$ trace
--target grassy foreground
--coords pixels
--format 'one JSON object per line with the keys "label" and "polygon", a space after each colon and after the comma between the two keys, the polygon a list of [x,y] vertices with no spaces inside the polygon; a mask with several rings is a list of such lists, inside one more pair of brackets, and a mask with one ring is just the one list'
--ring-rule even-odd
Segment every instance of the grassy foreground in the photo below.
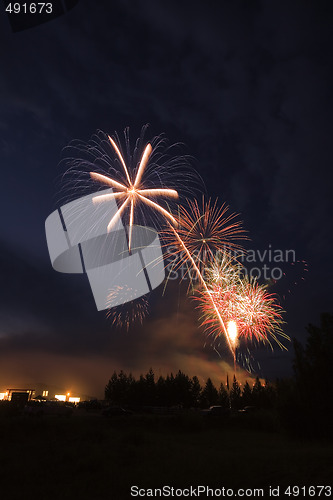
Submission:
{"label": "grassy foreground", "polygon": [[209,421],[200,415],[133,415],[129,417],[108,418],[98,415],[81,413],[70,417],[26,417],[20,416],[0,419],[0,435],[1,439],[0,460],[1,498],[12,499],[30,498],[39,499],[113,499],[118,500],[130,498],[130,485],[136,485],[146,488],[167,485],[178,487],[205,485],[212,487],[242,488],[297,485],[328,485],[333,477],[333,443],[295,440],[276,430],[262,430],[260,420],[253,424],[250,420]]}

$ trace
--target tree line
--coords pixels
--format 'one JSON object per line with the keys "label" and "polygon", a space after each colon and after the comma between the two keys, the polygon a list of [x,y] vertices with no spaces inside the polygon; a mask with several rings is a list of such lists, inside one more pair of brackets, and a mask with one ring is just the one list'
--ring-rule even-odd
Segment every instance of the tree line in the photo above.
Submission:
{"label": "tree line", "polygon": [[127,375],[124,371],[114,372],[105,388],[105,399],[115,404],[128,405],[155,406],[191,408],[206,408],[210,406],[217,405],[239,409],[245,406],[271,407],[274,402],[276,389],[268,383],[262,383],[258,377],[249,383],[247,380],[243,387],[234,376],[230,388],[228,381],[216,387],[210,377],[202,386],[197,376],[190,377],[180,370],[175,374],[171,373],[165,377],[161,376],[156,378],[152,367],[146,375],[140,375],[139,379],[135,379],[132,374]]}

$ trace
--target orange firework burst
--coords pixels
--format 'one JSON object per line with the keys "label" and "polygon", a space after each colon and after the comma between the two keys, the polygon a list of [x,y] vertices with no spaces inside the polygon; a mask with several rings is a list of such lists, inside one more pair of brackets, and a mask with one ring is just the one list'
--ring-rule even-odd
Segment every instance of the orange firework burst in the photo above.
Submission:
{"label": "orange firework burst", "polygon": [[[136,291],[128,286],[115,286],[109,290],[107,301],[107,305],[109,308],[106,317],[110,320],[112,325],[119,329],[124,328],[128,331],[131,325],[135,324],[142,324],[144,319],[148,313],[149,309],[148,300],[144,297],[136,298]],[[123,302],[125,296],[127,301],[129,296],[133,299],[131,301]],[[121,304],[114,307],[110,305],[115,303]]]}
{"label": "orange firework burst", "polygon": [[[217,201],[213,202],[210,199],[206,200],[203,196],[201,205],[195,200],[188,200],[188,209],[184,206],[179,206],[178,210],[177,225],[177,235],[171,225],[164,233],[166,240],[166,246],[172,246],[168,256],[173,257],[177,256],[176,269],[185,264],[188,270],[193,268],[193,263],[189,256],[190,255],[195,262],[201,275],[203,275],[205,269],[210,262],[214,261],[217,254],[232,250],[236,250],[243,248],[234,240],[247,239],[246,232],[242,226],[242,221],[238,220],[238,214],[230,213],[227,205],[218,206]],[[188,253],[184,251],[184,247],[187,249]]]}
{"label": "orange firework burst", "polygon": [[246,276],[241,282],[241,293],[239,294],[237,312],[238,316],[237,325],[239,330],[239,334],[250,341],[255,340],[259,342],[267,343],[271,346],[270,338],[274,340],[280,347],[286,349],[284,345],[279,340],[278,336],[282,337],[289,341],[290,339],[283,331],[281,326],[284,322],[282,318],[283,311],[277,300],[275,294],[267,293],[267,285],[260,285],[256,279],[249,280]]}
{"label": "orange firework burst", "polygon": [[99,130],[88,142],[72,141],[65,149],[65,155],[62,162],[66,169],[59,180],[60,190],[59,204],[67,203],[80,197],[91,194],[94,188],[92,180],[102,189],[109,188],[113,191],[107,195],[97,192],[93,198],[95,204],[105,203],[109,200],[117,203],[118,209],[116,214],[112,213],[105,229],[110,231],[121,217],[125,225],[129,226],[128,236],[129,240],[129,246],[133,245],[132,230],[134,223],[141,225],[154,227],[159,230],[163,228],[166,220],[174,226],[176,219],[171,213],[176,210],[176,203],[178,196],[189,197],[202,190],[202,180],[193,167],[191,158],[181,154],[180,145],[176,144],[169,145],[167,139],[162,135],[153,137],[150,141],[144,140],[148,126],[144,126],[139,137],[132,146],[130,140],[128,127],[124,132],[124,139],[120,140],[116,132],[112,137]]}
{"label": "orange firework burst", "polygon": [[93,199],[94,204],[115,199],[119,199],[123,202],[116,213],[111,219],[107,227],[108,233],[113,228],[122,215],[126,208],[130,208],[129,225],[129,250],[131,249],[132,231],[134,220],[134,211],[136,206],[140,201],[157,211],[168,219],[174,224],[177,224],[172,214],[150,198],[162,197],[177,198],[179,193],[174,189],[162,188],[157,188],[145,189],[142,179],[150,156],[152,152],[152,147],[150,143],[147,144],[144,150],[138,166],[135,175],[131,174],[125,162],[122,154],[116,142],[109,136],[107,136],[123,168],[124,178],[123,182],[119,182],[108,176],[94,172],[90,172],[91,179],[110,186],[118,191],[113,193],[104,195],[96,195]]}
{"label": "orange firework burst", "polygon": [[221,252],[216,255],[214,259],[205,269],[205,278],[206,282],[211,284],[213,283],[218,285],[224,289],[229,291],[234,288],[238,286],[240,277],[243,272],[243,268],[240,262],[233,256],[227,252]]}
{"label": "orange firework burst", "polygon": [[112,326],[116,327],[116,328],[129,330],[132,325],[137,324],[142,324],[149,311],[149,306],[148,302],[144,297],[140,297],[140,298],[133,301],[120,306],[113,307],[112,309],[109,309],[106,315],[107,319],[111,321]]}
{"label": "orange firework burst", "polygon": [[275,295],[267,292],[267,285],[260,285],[255,279],[249,280],[246,276],[242,277],[238,272],[233,272],[237,269],[232,266],[227,273],[225,272],[220,276],[215,276],[207,287],[209,294],[204,289],[197,298],[200,303],[199,307],[202,312],[202,323],[215,338],[221,335],[220,321],[216,317],[216,308],[226,325],[232,325],[231,329],[234,345],[241,340],[260,342],[272,346],[272,341],[276,342],[281,349],[287,349],[278,338],[290,339],[283,331],[281,327],[284,322],[282,318],[283,311],[276,299]]}

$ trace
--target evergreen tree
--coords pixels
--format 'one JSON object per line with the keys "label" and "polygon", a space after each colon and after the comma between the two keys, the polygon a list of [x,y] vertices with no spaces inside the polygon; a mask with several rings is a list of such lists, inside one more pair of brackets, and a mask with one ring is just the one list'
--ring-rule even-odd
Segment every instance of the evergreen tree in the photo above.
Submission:
{"label": "evergreen tree", "polygon": [[149,395],[147,389],[147,382],[145,377],[141,374],[138,381],[136,382],[135,387],[135,399],[137,404],[146,406],[151,404],[150,402]]}
{"label": "evergreen tree", "polygon": [[115,389],[117,383],[118,377],[116,372],[114,371],[110,379],[105,388],[105,399],[109,401],[111,401],[114,399]]}
{"label": "evergreen tree", "polygon": [[116,372],[114,372],[105,389],[105,398],[108,400],[118,404],[127,404],[130,400],[134,382],[134,380],[131,374],[128,376],[121,370],[118,376]]}
{"label": "evergreen tree", "polygon": [[156,384],[156,401],[158,405],[163,406],[167,406],[167,397],[166,384],[166,380],[161,376],[160,376]]}
{"label": "evergreen tree", "polygon": [[241,401],[242,399],[242,407],[254,405],[253,404],[253,397],[251,388],[247,380],[246,382],[243,389],[242,396]]}
{"label": "evergreen tree", "polygon": [[201,405],[205,407],[209,406],[216,405],[218,400],[218,392],[210,378],[208,378],[205,386],[201,394]]}
{"label": "evergreen tree", "polygon": [[166,402],[167,406],[172,406],[176,404],[176,400],[174,386],[174,376],[171,372],[171,374],[166,376]]}
{"label": "evergreen tree", "polygon": [[263,406],[263,394],[264,390],[260,380],[258,376],[257,375],[253,388],[252,393],[254,405],[260,408]]}
{"label": "evergreen tree", "polygon": [[234,409],[239,409],[241,406],[241,391],[240,386],[237,380],[235,375],[234,375],[232,387],[230,394],[231,407]]}
{"label": "evergreen tree", "polygon": [[332,427],[330,421],[333,409],[333,398],[330,397],[331,391],[331,385],[333,378],[333,314],[323,313],[321,316],[321,323],[319,327],[310,324],[307,328],[308,334],[306,345],[304,347],[296,340],[294,340],[295,357],[294,360],[294,368],[296,376],[298,402],[293,403],[294,406],[298,404],[299,409],[295,408],[295,412],[299,411],[306,415],[304,425],[308,422],[309,429],[308,432],[315,432],[315,429],[322,434],[328,434],[329,429]]}
{"label": "evergreen tree", "polygon": [[151,367],[145,377],[145,396],[146,404],[150,405],[151,406],[155,404],[155,398],[156,394],[155,387],[155,376],[152,368]]}
{"label": "evergreen tree", "polygon": [[222,383],[221,382],[220,387],[218,393],[218,405],[219,405],[225,408],[229,408],[230,406],[230,401],[229,394],[224,384]]}
{"label": "evergreen tree", "polygon": [[175,377],[174,382],[175,397],[177,404],[183,407],[189,407],[191,404],[191,382],[189,377],[179,370]]}
{"label": "evergreen tree", "polygon": [[199,380],[197,376],[194,376],[191,381],[191,406],[197,407],[200,403],[200,397],[202,389]]}

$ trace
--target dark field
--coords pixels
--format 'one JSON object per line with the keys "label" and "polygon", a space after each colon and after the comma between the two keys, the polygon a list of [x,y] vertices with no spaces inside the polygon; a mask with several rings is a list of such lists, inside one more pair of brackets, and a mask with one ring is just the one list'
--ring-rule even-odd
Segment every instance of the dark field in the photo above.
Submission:
{"label": "dark field", "polygon": [[248,488],[255,487],[266,488],[268,493],[268,486],[309,485],[329,485],[333,476],[333,443],[317,441],[294,440],[279,430],[271,414],[249,415],[236,416],[224,422],[219,419],[208,419],[198,414],[166,415],[136,415],[107,418],[100,415],[77,411],[70,418],[51,416],[38,417],[8,416],[0,418],[1,440],[0,465],[2,499],[119,499],[130,499],[130,485],[136,485],[147,488],[167,485],[178,487],[205,485],[212,487]]}

